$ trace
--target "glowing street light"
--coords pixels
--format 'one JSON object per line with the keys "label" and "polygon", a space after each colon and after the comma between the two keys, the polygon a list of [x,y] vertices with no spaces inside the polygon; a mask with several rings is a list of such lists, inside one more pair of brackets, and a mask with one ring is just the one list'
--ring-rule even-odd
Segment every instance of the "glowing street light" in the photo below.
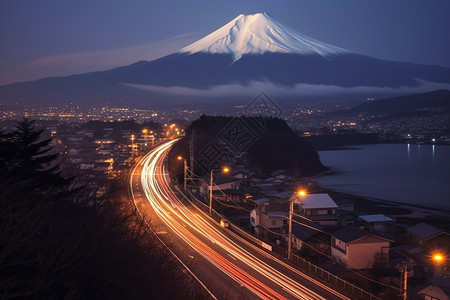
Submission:
{"label": "glowing street light", "polygon": [[[210,175],[210,201],[209,210],[209,214],[212,215],[212,209],[213,191],[213,172],[216,170],[211,170]],[[228,173],[230,171],[229,167],[225,167],[222,169],[223,173]]]}
{"label": "glowing street light", "polygon": [[181,156],[177,156],[177,160],[182,160],[184,158]]}
{"label": "glowing street light", "polygon": [[143,134],[147,134],[148,132],[148,130],[147,129],[143,129],[142,132]]}
{"label": "glowing street light", "polygon": [[[288,259],[291,260],[292,258],[292,227],[293,207],[293,199],[290,200],[289,213],[288,233]],[[301,189],[296,193],[301,197],[305,196],[307,194],[306,190]]]}
{"label": "glowing street light", "polygon": [[437,253],[435,254],[434,254],[432,258],[433,260],[434,261],[438,263],[440,263],[444,260],[444,256],[442,254],[438,253]]}

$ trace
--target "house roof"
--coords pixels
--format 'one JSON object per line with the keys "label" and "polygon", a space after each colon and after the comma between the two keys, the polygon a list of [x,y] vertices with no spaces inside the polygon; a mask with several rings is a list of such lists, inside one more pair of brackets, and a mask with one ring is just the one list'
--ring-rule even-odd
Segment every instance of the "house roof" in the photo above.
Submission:
{"label": "house roof", "polygon": [[361,231],[358,227],[352,226],[345,226],[347,227],[343,227],[332,233],[332,236],[346,243],[349,243],[354,242],[369,235],[383,240],[390,241],[392,240],[390,240],[381,236],[373,234],[369,232],[362,230]]}
{"label": "house roof", "polygon": [[288,215],[289,215],[289,213],[282,211],[270,211],[266,213],[269,218],[279,218],[284,217]]}
{"label": "house roof", "polygon": [[446,232],[440,229],[428,224],[422,222],[414,226],[407,229],[408,232],[418,237],[423,240],[426,240],[431,238],[441,233],[444,233],[448,234]]}
{"label": "house roof", "polygon": [[433,299],[449,299],[449,298],[446,294],[440,287],[433,285],[428,285],[428,286],[416,293],[420,295],[421,294],[433,297]]}
{"label": "house roof", "polygon": [[[229,176],[225,176],[221,175],[222,176],[218,176],[215,180],[214,178],[214,184],[218,185],[221,184],[229,183],[233,182],[242,181],[242,179],[241,178],[237,178]],[[209,182],[209,181],[210,180],[206,181]]]}
{"label": "house roof", "polygon": [[322,230],[322,226],[307,220],[299,218],[295,218],[296,222],[293,222],[292,227],[292,232],[296,238],[300,239],[300,240],[304,241],[321,232]]}
{"label": "house roof", "polygon": [[259,198],[261,199],[257,199],[253,201],[258,204],[262,204],[265,203],[270,202],[270,199],[266,198]]}
{"label": "house roof", "polygon": [[290,214],[289,213],[289,206],[281,203],[275,202],[271,201],[273,202],[269,202],[269,204],[266,209],[267,209],[268,212],[273,211],[285,212],[286,215]]}
{"label": "house roof", "polygon": [[392,221],[392,219],[383,214],[376,214],[372,215],[361,215],[358,217],[365,221],[370,223],[373,222],[387,222]]}
{"label": "house roof", "polygon": [[338,207],[328,194],[324,193],[322,194],[308,194],[304,196],[299,196],[301,195],[294,194],[293,199],[294,203],[299,203],[303,208],[304,209],[309,209],[330,208],[338,208]]}
{"label": "house roof", "polygon": [[222,192],[229,195],[246,195],[245,190],[241,189],[222,189]]}

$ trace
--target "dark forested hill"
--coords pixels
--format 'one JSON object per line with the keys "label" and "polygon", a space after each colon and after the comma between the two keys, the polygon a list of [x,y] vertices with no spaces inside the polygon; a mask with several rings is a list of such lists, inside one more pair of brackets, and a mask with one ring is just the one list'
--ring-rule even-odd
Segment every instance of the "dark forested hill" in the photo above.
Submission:
{"label": "dark forested hill", "polygon": [[[181,156],[187,159],[189,166],[189,145],[193,141],[194,149],[194,164],[195,174],[204,175],[210,170],[219,168],[224,165],[245,165],[252,171],[263,174],[268,174],[272,171],[282,169],[297,175],[309,176],[324,170],[316,151],[307,141],[296,135],[283,119],[267,117],[214,117],[202,115],[199,119],[194,121],[186,130],[186,136],[175,145],[169,157],[169,161],[176,161],[176,156]],[[172,171],[180,172],[182,167],[181,163],[172,165]]]}

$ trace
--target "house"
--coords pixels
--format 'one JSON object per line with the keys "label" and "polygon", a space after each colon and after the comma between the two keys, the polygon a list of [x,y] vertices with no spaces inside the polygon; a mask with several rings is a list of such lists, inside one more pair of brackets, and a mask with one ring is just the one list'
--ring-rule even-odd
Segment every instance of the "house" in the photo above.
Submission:
{"label": "house", "polygon": [[449,296],[440,288],[438,286],[432,285],[428,285],[428,286],[418,292],[418,295],[421,295],[422,299],[429,300],[450,300]]}
{"label": "house", "polygon": [[347,226],[335,231],[331,236],[331,255],[333,259],[353,269],[368,269],[373,267],[375,263],[385,263],[388,259],[386,252],[381,249],[390,247],[390,243],[393,241],[383,237],[360,229],[354,226]]}
{"label": "house", "polygon": [[269,240],[270,236],[269,231],[270,231],[282,234],[283,230],[282,229],[284,225],[287,225],[289,214],[288,207],[275,202],[271,202],[268,198],[261,198],[254,201],[257,207],[250,212],[250,223],[254,228],[256,236],[264,238]]}
{"label": "house", "polygon": [[[213,193],[217,190],[221,194],[220,190],[238,190],[240,186],[240,185],[244,180],[245,179],[230,177],[232,176],[226,176],[220,175],[222,176],[219,176],[213,180],[213,185],[212,189]],[[201,193],[205,196],[209,194],[210,190],[210,178],[208,177],[209,178],[205,178],[202,181],[200,189]]]}
{"label": "house", "polygon": [[249,178],[250,172],[244,169],[239,169],[234,171],[230,174],[230,175],[235,178],[237,178],[244,179]]}
{"label": "house", "polygon": [[222,201],[227,202],[229,201],[234,202],[241,202],[245,201],[246,197],[246,193],[244,189],[240,188],[241,189],[225,189],[220,191],[218,190],[213,190],[213,197]]}
{"label": "house", "polygon": [[449,251],[450,245],[450,234],[440,229],[428,224],[424,223],[420,223],[416,225],[407,229],[407,233],[408,241],[414,245],[418,245],[428,250],[445,250]]}
{"label": "house", "polygon": [[332,255],[330,245],[331,242],[329,234],[324,232],[322,226],[304,219],[296,217],[294,217],[295,222],[292,223],[293,244],[293,248],[299,251],[303,248],[308,251],[312,248],[328,256]]}
{"label": "house", "polygon": [[389,227],[393,225],[393,220],[389,217],[383,214],[375,214],[373,215],[361,215],[357,218],[361,223],[377,231],[382,232],[386,232],[389,228]]}
{"label": "house", "polygon": [[328,194],[324,193],[320,194],[313,194],[299,195],[298,193],[294,193],[289,200],[294,202],[294,211],[298,211],[298,213],[304,216],[310,220],[317,223],[321,225],[339,225],[341,220],[339,216],[335,214],[338,207]]}

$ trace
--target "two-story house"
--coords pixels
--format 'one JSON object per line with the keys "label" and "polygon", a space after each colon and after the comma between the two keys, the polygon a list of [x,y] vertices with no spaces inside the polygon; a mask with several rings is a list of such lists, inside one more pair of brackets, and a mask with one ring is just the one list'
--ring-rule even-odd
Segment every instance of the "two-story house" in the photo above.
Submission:
{"label": "two-story house", "polygon": [[[282,205],[278,203],[274,202],[267,198],[262,198],[253,201],[256,203],[256,208],[250,212],[250,222],[254,229],[256,236],[266,239],[270,239],[272,237],[280,239],[280,237],[283,232],[283,226],[287,224],[289,215],[288,208],[286,205]],[[275,237],[273,233],[279,233],[280,235]]]}
{"label": "two-story house", "polygon": [[375,263],[387,263],[388,257],[382,249],[390,247],[390,243],[393,241],[384,237],[362,230],[354,226],[346,226],[332,233],[331,244],[331,254],[334,260],[338,261],[350,268],[355,269],[368,269],[373,267]]}
{"label": "two-story house", "polygon": [[340,217],[336,214],[336,210],[338,207],[328,194],[324,193],[318,194],[313,194],[299,195],[298,193],[294,193],[291,197],[289,201],[293,201],[294,205],[294,212],[298,213],[304,216],[313,222],[317,223],[321,225],[331,225],[335,226],[340,224]]}

